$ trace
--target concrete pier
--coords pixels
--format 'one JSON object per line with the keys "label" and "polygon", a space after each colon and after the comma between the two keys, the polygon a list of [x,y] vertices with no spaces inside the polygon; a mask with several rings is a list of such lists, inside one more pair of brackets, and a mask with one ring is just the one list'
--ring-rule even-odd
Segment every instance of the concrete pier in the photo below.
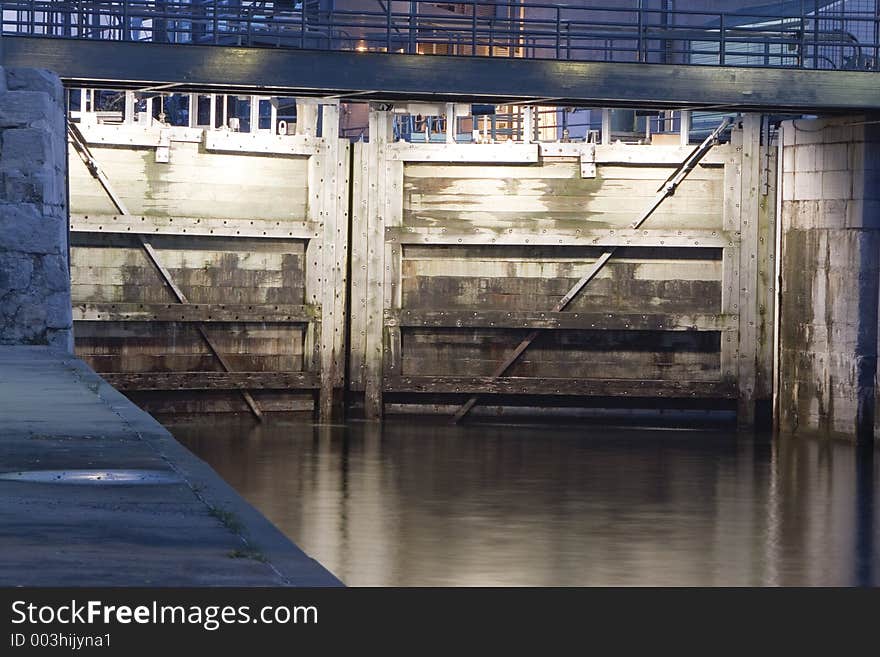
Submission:
{"label": "concrete pier", "polygon": [[[78,359],[47,347],[0,345],[0,542],[4,553],[0,568],[0,586],[333,586],[341,584],[331,573],[305,554],[234,491],[212,469],[181,446],[158,422],[127,400]],[[35,471],[128,469],[157,471],[176,481],[162,484],[36,483],[14,478]]]}
{"label": "concrete pier", "polygon": [[875,433],[878,326],[878,292],[880,288],[880,212],[880,133],[875,116],[855,115],[843,117],[787,122],[782,125],[783,174],[780,225],[782,246],[779,336],[778,419],[782,432],[869,442]]}

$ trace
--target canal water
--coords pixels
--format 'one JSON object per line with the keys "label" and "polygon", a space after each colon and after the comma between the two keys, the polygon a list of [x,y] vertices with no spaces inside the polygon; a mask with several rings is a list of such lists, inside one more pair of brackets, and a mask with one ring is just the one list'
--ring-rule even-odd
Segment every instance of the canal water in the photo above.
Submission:
{"label": "canal water", "polygon": [[164,421],[167,427],[300,546],[349,585],[867,585],[880,583],[879,458],[847,444],[803,439],[756,439],[721,430],[612,429],[593,426],[450,426],[425,422],[375,424],[315,425],[275,419],[259,425],[249,420],[224,418]]}

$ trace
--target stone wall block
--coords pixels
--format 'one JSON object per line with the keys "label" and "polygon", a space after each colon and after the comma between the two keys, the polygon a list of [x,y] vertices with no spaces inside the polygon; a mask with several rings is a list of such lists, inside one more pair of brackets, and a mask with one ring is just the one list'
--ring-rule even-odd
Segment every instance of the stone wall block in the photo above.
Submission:
{"label": "stone wall block", "polygon": [[49,96],[52,100],[60,105],[64,105],[63,87],[58,77],[49,70],[28,68],[5,68],[5,74],[6,89],[14,91],[21,90],[41,92]]}
{"label": "stone wall block", "polygon": [[58,78],[49,72],[29,69],[0,70],[0,344],[45,344],[72,352],[72,318],[68,269],[66,175],[67,171],[66,130],[62,87]]}
{"label": "stone wall block", "polygon": [[70,328],[72,325],[72,310],[69,292],[57,292],[48,296],[45,301],[46,311],[46,327],[52,329]]}
{"label": "stone wall block", "polygon": [[66,254],[51,254],[37,257],[34,268],[34,285],[50,293],[59,292],[69,292],[70,288],[70,281]]}
{"label": "stone wall block", "polygon": [[821,169],[824,171],[846,171],[851,168],[850,161],[850,153],[853,145],[848,143],[825,144],[821,149],[822,153]]}
{"label": "stone wall block", "polygon": [[62,329],[47,329],[45,336],[47,345],[55,349],[69,353],[74,353],[74,343],[73,332],[69,327]]}
{"label": "stone wall block", "polygon": [[822,186],[822,174],[817,172],[796,171],[794,178],[794,198],[797,200],[817,200],[821,198]]}
{"label": "stone wall block", "polygon": [[0,298],[13,291],[19,291],[27,289],[30,285],[34,271],[34,261],[31,255],[13,252],[0,255]]}
{"label": "stone wall block", "polygon": [[30,91],[8,91],[0,95],[0,129],[19,128],[42,128],[49,132],[57,131],[59,124],[58,114],[62,113],[61,120],[63,121],[63,111],[46,93]]}
{"label": "stone wall block", "polygon": [[56,217],[45,217],[35,205],[2,203],[0,207],[0,250],[25,253],[42,254],[64,253],[66,249],[66,238],[67,228],[64,221]]}
{"label": "stone wall block", "polygon": [[55,152],[52,135],[49,131],[41,128],[15,128],[2,131],[2,146],[0,146],[0,160],[6,168],[23,167],[30,169],[47,164],[54,166],[58,156]]}
{"label": "stone wall block", "polygon": [[821,199],[849,199],[853,198],[853,187],[861,189],[859,172],[843,171],[823,171],[821,181]]}

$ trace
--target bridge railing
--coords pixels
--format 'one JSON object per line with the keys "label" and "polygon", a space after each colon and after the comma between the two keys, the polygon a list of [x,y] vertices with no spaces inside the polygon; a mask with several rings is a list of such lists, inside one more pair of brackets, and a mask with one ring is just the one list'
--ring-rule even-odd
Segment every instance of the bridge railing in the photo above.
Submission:
{"label": "bridge railing", "polygon": [[880,1],[808,0],[790,3],[787,11],[758,9],[716,12],[697,8],[666,10],[643,7],[633,0],[605,0],[608,6],[558,2],[522,2],[518,0],[431,2],[424,0],[376,0],[372,3],[343,0],[325,4],[317,1],[169,0],[66,1],[22,0],[2,2],[2,33],[67,38],[341,50],[363,50],[399,53],[571,60],[836,69],[880,70]]}

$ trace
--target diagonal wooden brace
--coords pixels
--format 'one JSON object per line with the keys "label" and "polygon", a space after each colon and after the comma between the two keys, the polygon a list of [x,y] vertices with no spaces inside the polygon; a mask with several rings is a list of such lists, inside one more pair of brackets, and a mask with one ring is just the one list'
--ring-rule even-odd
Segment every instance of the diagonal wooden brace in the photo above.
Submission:
{"label": "diagonal wooden brace", "polygon": [[[68,131],[73,145],[79,156],[90,172],[98,181],[114,205],[122,215],[131,215],[123,201],[116,193],[97,161],[91,153],[81,132],[75,124],[68,123]],[[142,234],[137,234],[138,238],[148,257],[172,292],[179,304],[189,304],[188,299],[180,288],[175,283],[169,271],[163,265],[155,249],[147,238]],[[203,325],[197,323],[196,328],[204,341],[214,356],[226,372],[231,372],[233,369],[214,343]],[[248,390],[241,390],[242,397],[255,417],[259,420],[263,420],[263,414],[258,404]]]}
{"label": "diagonal wooden brace", "polygon": [[[650,204],[630,225],[630,229],[637,229],[652,215],[665,199],[674,194],[677,188],[709,151],[722,133],[731,124],[731,119],[727,116],[716,129],[682,162],[659,190]],[[554,307],[552,312],[561,312],[577,295],[601,270],[607,263],[618,247],[610,247],[605,250],[586,272]],[[494,371],[490,376],[494,379],[502,376],[539,335],[541,330],[532,330]],[[479,399],[476,395],[469,398],[456,412],[451,419],[452,424],[458,423],[474,406]]]}

